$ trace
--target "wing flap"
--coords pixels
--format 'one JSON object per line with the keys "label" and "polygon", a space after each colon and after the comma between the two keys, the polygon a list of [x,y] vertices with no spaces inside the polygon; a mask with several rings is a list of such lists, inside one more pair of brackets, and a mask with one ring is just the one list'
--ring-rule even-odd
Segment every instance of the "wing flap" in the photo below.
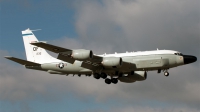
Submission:
{"label": "wing flap", "polygon": [[41,65],[40,64],[28,61],[17,58],[9,56],[6,56],[4,57],[12,61],[13,61],[22,65],[35,66]]}
{"label": "wing flap", "polygon": [[102,68],[98,63],[94,63],[91,61],[83,61],[81,65],[81,67],[82,67],[92,70],[96,70]]}
{"label": "wing flap", "polygon": [[75,61],[76,60],[68,56],[64,55],[60,53],[59,54],[57,58],[58,59],[59,59],[66,62],[73,64]]}
{"label": "wing flap", "polygon": [[[81,67],[86,68],[91,70],[95,70],[99,68],[100,68],[99,62],[100,63],[102,61],[102,57],[100,57],[95,55],[94,54],[92,59],[84,60],[86,61],[79,60],[77,61],[82,61]],[[75,58],[74,60],[71,56],[71,52],[69,51],[65,52],[60,52],[58,55],[57,59],[59,59],[72,64],[75,62]]]}

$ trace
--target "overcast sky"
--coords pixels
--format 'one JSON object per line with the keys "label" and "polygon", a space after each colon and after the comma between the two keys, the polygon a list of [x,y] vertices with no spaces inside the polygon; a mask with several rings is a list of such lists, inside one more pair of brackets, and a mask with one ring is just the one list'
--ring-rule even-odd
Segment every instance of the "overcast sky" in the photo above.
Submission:
{"label": "overcast sky", "polygon": [[64,112],[68,111],[81,112],[122,112],[126,111],[141,112],[200,112],[200,65],[199,61],[191,64],[169,69],[170,77],[165,77],[162,73],[158,75],[156,71],[148,72],[147,80],[128,84],[120,82],[116,85],[106,85],[103,79],[97,80],[92,77],[63,76],[50,74],[43,72],[26,69],[22,66],[3,58],[5,56],[9,55],[21,58],[26,59],[22,38],[21,31],[28,28],[33,29],[43,29],[34,33],[39,40],[44,41],[60,46],[73,49],[80,48],[93,50],[94,54],[134,51],[140,51],[160,49],[165,49],[176,50],[188,55],[195,55],[198,59],[200,56],[200,0],[105,0],[61,0],[57,1],[51,0],[0,0],[0,111],[7,112],[40,112],[47,111],[51,112],[58,111]]}

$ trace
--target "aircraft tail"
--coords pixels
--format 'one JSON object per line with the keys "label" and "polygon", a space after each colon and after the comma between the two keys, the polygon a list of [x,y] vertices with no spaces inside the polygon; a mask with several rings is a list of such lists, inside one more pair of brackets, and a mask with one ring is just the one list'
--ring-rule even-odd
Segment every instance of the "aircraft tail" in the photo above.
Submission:
{"label": "aircraft tail", "polygon": [[33,42],[38,42],[38,40],[30,29],[25,29],[27,30],[22,31],[22,34],[25,48],[27,60],[33,62],[42,64],[44,63],[48,63],[53,61],[54,59],[55,61],[55,58],[48,54],[45,49],[29,44]]}

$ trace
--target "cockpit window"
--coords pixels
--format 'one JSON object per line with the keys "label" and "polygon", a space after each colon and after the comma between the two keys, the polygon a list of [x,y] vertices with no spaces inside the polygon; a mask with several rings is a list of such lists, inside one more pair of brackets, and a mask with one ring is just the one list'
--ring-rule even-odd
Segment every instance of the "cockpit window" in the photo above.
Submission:
{"label": "cockpit window", "polygon": [[176,55],[180,55],[180,56],[184,54],[180,53],[173,53]]}

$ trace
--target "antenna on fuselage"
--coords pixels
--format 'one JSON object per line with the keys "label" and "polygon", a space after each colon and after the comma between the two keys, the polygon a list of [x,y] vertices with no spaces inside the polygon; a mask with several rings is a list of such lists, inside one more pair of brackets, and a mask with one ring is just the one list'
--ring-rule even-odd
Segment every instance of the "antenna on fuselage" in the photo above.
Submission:
{"label": "antenna on fuselage", "polygon": [[43,29],[38,29],[32,30],[29,28],[25,30],[36,31],[42,30]]}
{"label": "antenna on fuselage", "polygon": [[30,30],[33,31],[38,31],[43,29],[36,29],[34,30]]}

